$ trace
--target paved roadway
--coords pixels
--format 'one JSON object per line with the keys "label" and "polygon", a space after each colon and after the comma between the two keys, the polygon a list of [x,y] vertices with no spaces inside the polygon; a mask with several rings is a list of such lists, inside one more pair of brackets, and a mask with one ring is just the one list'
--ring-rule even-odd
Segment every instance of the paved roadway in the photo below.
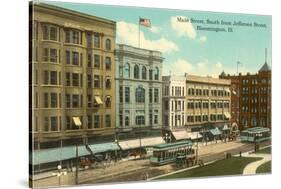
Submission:
{"label": "paved roadway", "polygon": [[[120,182],[143,181],[147,178],[153,177],[175,171],[181,169],[172,164],[160,166],[151,166],[151,165],[148,159],[141,159],[143,160],[138,160],[122,161],[98,168],[81,171],[79,173],[79,184],[92,184],[97,183]],[[240,150],[243,153],[254,149],[254,144],[244,144],[237,141],[224,143],[225,142],[219,142],[216,144],[208,144],[207,146],[200,144],[199,149],[198,157],[205,162],[211,161],[224,158],[226,152],[233,154],[239,154]],[[75,172],[71,172],[64,176],[61,177],[60,182],[58,177],[51,177],[34,181],[34,187],[52,187],[60,185],[65,186],[74,185],[75,177]],[[270,145],[270,141],[260,143],[260,147]]]}

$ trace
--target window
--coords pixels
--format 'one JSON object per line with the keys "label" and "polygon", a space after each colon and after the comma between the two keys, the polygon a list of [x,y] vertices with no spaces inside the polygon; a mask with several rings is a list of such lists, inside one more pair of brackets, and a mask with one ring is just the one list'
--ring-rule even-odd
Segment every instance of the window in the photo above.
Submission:
{"label": "window", "polygon": [[153,80],[153,70],[150,69],[149,72],[149,80]]}
{"label": "window", "polygon": [[146,67],[144,65],[142,68],[142,79],[146,79],[145,80],[147,79],[147,74]]}
{"label": "window", "polygon": [[137,116],[136,117],[136,125],[140,125],[138,126],[142,125],[145,125],[145,117],[143,115],[139,115]]}
{"label": "window", "polygon": [[53,85],[57,85],[57,72],[55,71],[51,71],[50,74],[50,84]]}
{"label": "window", "polygon": [[129,63],[126,63],[124,67],[124,77],[129,78],[130,78],[130,67]]}
{"label": "window", "polygon": [[71,108],[71,98],[70,94],[66,94],[66,106],[67,108]]}
{"label": "window", "polygon": [[158,115],[154,115],[154,124],[158,124]]}
{"label": "window", "polygon": [[155,103],[159,103],[159,89],[154,89],[154,101]]}
{"label": "window", "polygon": [[134,67],[134,77],[135,79],[139,79],[139,67],[140,66],[136,65]]}
{"label": "window", "polygon": [[49,107],[48,94],[49,93],[44,93],[44,108],[48,108]]}
{"label": "window", "polygon": [[92,86],[92,78],[91,74],[88,74],[87,77],[88,88],[91,88]]}
{"label": "window", "polygon": [[58,53],[57,49],[44,48],[43,60],[46,62],[50,62],[57,63],[58,61],[57,56],[58,58]]}
{"label": "window", "polygon": [[106,78],[106,82],[105,83],[106,89],[110,89],[111,87],[111,79],[110,78]]}
{"label": "window", "polygon": [[111,116],[109,115],[105,115],[105,127],[111,127]]}
{"label": "window", "polygon": [[48,25],[43,25],[43,39],[46,40],[58,41],[58,31],[57,27]]}
{"label": "window", "polygon": [[55,27],[50,27],[50,40],[58,41],[57,40],[57,28]]}
{"label": "window", "polygon": [[128,115],[126,115],[125,118],[125,125],[126,127],[129,126],[130,120]]}
{"label": "window", "polygon": [[120,103],[123,103],[123,88],[121,85],[119,88],[119,99]]}
{"label": "window", "polygon": [[66,72],[66,86],[71,86],[71,82],[70,73],[68,72]]}
{"label": "window", "polygon": [[77,52],[72,52],[72,64],[75,65],[79,65],[79,53]]}
{"label": "window", "polygon": [[70,51],[66,51],[66,64],[70,64],[71,60],[70,62],[71,59],[70,58]]}
{"label": "window", "polygon": [[100,48],[100,38],[99,34],[94,34],[94,47],[96,48]]}
{"label": "window", "polygon": [[128,103],[130,102],[130,88],[129,87],[125,87],[125,102]]}
{"label": "window", "polygon": [[88,129],[92,129],[92,117],[93,116],[89,115],[87,117],[87,123]]}
{"label": "window", "polygon": [[105,104],[107,108],[111,107],[111,97],[109,96],[107,96],[105,100]]}
{"label": "window", "polygon": [[153,101],[153,89],[150,88],[149,91],[149,103],[152,103]]}
{"label": "window", "polygon": [[72,107],[75,108],[79,107],[79,95],[75,95],[77,94],[73,95],[72,96]]}
{"label": "window", "polygon": [[87,95],[87,103],[89,108],[92,107],[92,95]]}
{"label": "window", "polygon": [[111,57],[106,57],[105,62],[105,66],[106,70],[111,70]]}
{"label": "window", "polygon": [[100,76],[98,75],[94,75],[94,88],[100,88]]}
{"label": "window", "polygon": [[98,55],[94,55],[94,68],[98,68],[99,70],[100,66],[100,56]]}
{"label": "window", "polygon": [[136,102],[139,103],[144,103],[145,101],[145,89],[141,87],[138,87],[136,90]]}
{"label": "window", "polygon": [[99,128],[100,126],[100,116],[98,115],[94,115],[94,128]]}
{"label": "window", "polygon": [[111,50],[111,40],[110,39],[106,39],[106,50]]}
{"label": "window", "polygon": [[51,123],[51,131],[58,131],[58,121],[57,117],[50,117]]}
{"label": "window", "polygon": [[51,93],[51,108],[57,108],[57,93]]}
{"label": "window", "polygon": [[49,117],[44,117],[44,131],[49,131]]}
{"label": "window", "polygon": [[66,29],[65,32],[65,43],[81,44],[82,40],[81,39],[81,32],[76,30]]}
{"label": "window", "polygon": [[72,73],[72,86],[79,86],[79,74],[77,73]]}
{"label": "window", "polygon": [[50,62],[57,62],[57,49],[50,49]]}
{"label": "window", "polygon": [[169,110],[169,101],[167,100],[165,100],[164,105],[164,110]]}
{"label": "window", "polygon": [[92,56],[93,55],[89,54],[87,56],[87,67],[91,67],[92,65]]}
{"label": "window", "polygon": [[155,80],[159,80],[159,68],[157,66],[155,69],[155,77],[154,75]]}
{"label": "window", "polygon": [[44,71],[44,83],[46,86],[49,82],[49,72],[48,71]]}
{"label": "window", "polygon": [[121,126],[122,128],[123,124],[123,113],[121,109],[119,112],[119,126]]}

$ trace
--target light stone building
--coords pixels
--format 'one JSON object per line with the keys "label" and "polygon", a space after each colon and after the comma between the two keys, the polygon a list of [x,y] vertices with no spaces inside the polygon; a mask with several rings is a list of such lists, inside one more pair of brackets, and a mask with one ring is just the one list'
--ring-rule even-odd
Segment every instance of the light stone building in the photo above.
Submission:
{"label": "light stone building", "polygon": [[[54,163],[58,160],[62,160],[74,158],[73,156],[65,157],[71,153],[63,146],[70,146],[101,143],[111,143],[114,147],[115,133],[115,62],[114,55],[116,32],[116,23],[113,21],[97,17],[42,3],[34,3],[31,7],[30,25],[32,29],[30,40],[30,47],[33,57],[30,57],[30,69],[31,73],[30,88],[31,99],[30,114],[31,119],[30,136],[32,148],[38,161],[32,162],[36,165],[44,163]],[[46,157],[40,150],[53,148]],[[90,155],[86,150],[81,150],[78,155]],[[110,146],[102,146],[103,150]]]}
{"label": "light stone building", "polygon": [[120,146],[124,150],[132,149],[142,147],[151,146],[163,142],[162,137],[162,78],[162,66],[163,58],[161,52],[138,48],[122,44],[117,44],[115,53],[116,57],[116,105],[116,136]]}

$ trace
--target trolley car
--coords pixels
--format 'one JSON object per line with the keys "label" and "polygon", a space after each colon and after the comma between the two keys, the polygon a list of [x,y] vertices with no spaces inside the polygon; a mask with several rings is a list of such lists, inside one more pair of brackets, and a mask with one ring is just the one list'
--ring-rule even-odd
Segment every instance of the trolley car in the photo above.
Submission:
{"label": "trolley car", "polygon": [[269,140],[271,139],[270,130],[269,128],[258,127],[254,127],[242,131],[240,135],[240,141],[243,142],[249,142],[251,143],[256,142],[260,142],[264,141]]}
{"label": "trolley car", "polygon": [[192,149],[192,142],[189,140],[185,141],[182,141],[171,143],[160,144],[153,147],[153,154],[151,158],[150,156],[150,160],[151,164],[158,165],[162,165],[175,162],[177,161],[177,158],[179,158],[179,154],[184,157],[185,161],[194,161],[195,159],[194,153],[194,149]]}

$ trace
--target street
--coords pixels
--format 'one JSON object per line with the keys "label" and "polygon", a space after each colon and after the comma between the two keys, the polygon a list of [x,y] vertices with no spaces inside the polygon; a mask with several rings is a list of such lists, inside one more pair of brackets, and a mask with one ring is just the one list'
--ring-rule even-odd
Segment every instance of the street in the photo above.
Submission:
{"label": "street", "polygon": [[[98,167],[98,168],[80,171],[78,179],[80,184],[88,184],[101,183],[116,182],[143,181],[149,178],[168,173],[181,169],[174,164],[170,164],[161,166],[152,166],[149,161],[149,159],[135,159],[137,160],[121,161]],[[254,146],[253,144],[247,144],[241,143],[237,141],[228,142],[227,143],[221,142],[210,144],[206,146],[200,144],[198,158],[206,162],[212,161],[224,158],[226,152],[233,154],[239,154],[240,151],[245,152],[253,150]],[[68,174],[60,178],[61,180],[57,177],[50,177],[34,181],[34,187],[43,187],[58,186],[60,182],[62,187],[63,186],[75,185],[75,172],[69,172]],[[260,147],[270,145],[270,141],[260,143]]]}

